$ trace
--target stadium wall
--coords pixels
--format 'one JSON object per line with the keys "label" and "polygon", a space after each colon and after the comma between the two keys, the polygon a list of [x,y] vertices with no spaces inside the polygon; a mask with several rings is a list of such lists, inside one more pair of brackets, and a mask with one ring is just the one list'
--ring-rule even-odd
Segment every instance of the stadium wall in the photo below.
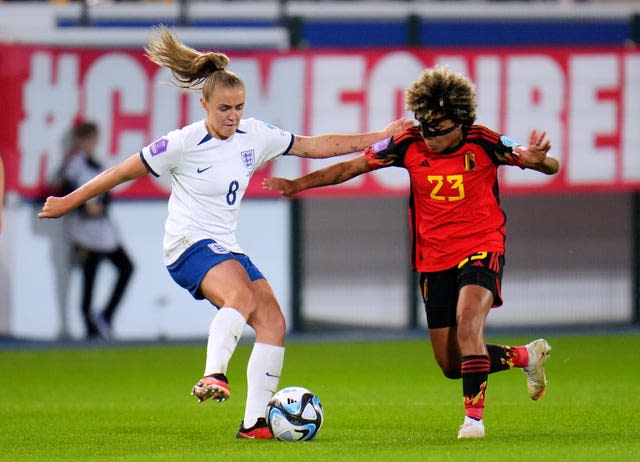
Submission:
{"label": "stadium wall", "polygon": [[[561,175],[552,179],[536,178],[512,170],[501,178],[510,231],[504,291],[507,304],[490,318],[494,325],[583,324],[629,322],[633,317],[631,194],[638,186],[640,171],[633,148],[638,145],[637,82],[639,60],[634,49],[620,47],[484,49],[449,50],[432,48],[365,51],[334,49],[299,52],[248,52],[229,44],[236,69],[248,81],[248,113],[301,134],[376,129],[403,111],[397,96],[423,66],[442,61],[471,75],[480,86],[482,121],[522,141],[531,125],[548,127],[564,167]],[[179,123],[200,117],[196,103],[159,84],[169,76],[151,71],[137,51],[127,47],[77,48],[77,38],[67,36],[64,49],[52,44],[26,49],[11,45],[8,57],[0,58],[3,69],[17,70],[18,54],[36,73],[1,74],[3,106],[12,108],[2,126],[0,151],[10,169],[6,224],[0,239],[0,328],[5,334],[52,339],[61,334],[81,336],[78,317],[79,273],[60,271],[62,223],[41,223],[33,218],[60,156],[63,133],[77,114],[98,120],[107,134],[101,147],[107,164],[118,161]],[[336,324],[400,328],[410,323],[413,289],[407,282],[406,179],[399,170],[307,195],[303,202],[304,277],[300,288],[303,314],[309,325]],[[174,285],[160,261],[161,230],[165,211],[166,184],[147,181],[119,190],[114,211],[138,268],[115,325],[118,338],[176,338],[205,336],[211,310]],[[272,282],[290,321],[291,284],[289,203],[264,194],[255,186],[242,211],[240,241]],[[292,176],[317,168],[324,163],[284,159],[257,176]],[[47,103],[67,113],[44,117],[21,137],[18,129],[39,118],[28,116],[38,105],[24,104],[26,100]],[[528,59],[531,66],[542,64],[545,71],[526,81]],[[60,292],[60,275],[69,277],[69,290]],[[59,78],[75,66],[77,73],[73,79]],[[108,69],[119,69],[112,81]],[[142,43],[141,31],[132,31]]]}

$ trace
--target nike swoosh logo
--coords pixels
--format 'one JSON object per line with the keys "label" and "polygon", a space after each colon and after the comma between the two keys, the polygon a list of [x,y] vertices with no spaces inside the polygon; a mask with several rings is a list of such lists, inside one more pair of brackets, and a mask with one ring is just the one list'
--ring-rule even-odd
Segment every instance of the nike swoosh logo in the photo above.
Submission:
{"label": "nike swoosh logo", "polygon": [[276,378],[280,378],[280,376],[278,375],[271,374],[270,372],[266,372],[266,376]]}
{"label": "nike swoosh logo", "polygon": [[211,168],[213,167],[211,166],[204,168],[203,169],[199,168],[197,170],[198,173],[202,173],[210,169]]}

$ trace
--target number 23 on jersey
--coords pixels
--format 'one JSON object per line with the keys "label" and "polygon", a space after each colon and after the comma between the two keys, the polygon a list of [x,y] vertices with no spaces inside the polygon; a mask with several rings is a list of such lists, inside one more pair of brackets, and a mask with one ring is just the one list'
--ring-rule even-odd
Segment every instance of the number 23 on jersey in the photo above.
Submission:
{"label": "number 23 on jersey", "polygon": [[438,201],[445,201],[452,202],[464,199],[465,195],[463,180],[463,176],[459,173],[454,175],[428,175],[427,178],[432,187],[430,194],[431,199]]}

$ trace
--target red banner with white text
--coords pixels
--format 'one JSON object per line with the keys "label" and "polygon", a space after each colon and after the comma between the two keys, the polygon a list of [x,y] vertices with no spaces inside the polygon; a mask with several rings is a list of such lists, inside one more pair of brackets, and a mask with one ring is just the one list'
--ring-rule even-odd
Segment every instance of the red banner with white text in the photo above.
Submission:
{"label": "red banner with white text", "polygon": [[[561,161],[561,173],[551,177],[514,168],[501,168],[501,189],[503,193],[559,193],[640,189],[640,155],[635,151],[640,144],[640,49],[612,47],[608,48],[552,48],[471,50],[429,49],[340,50],[232,53],[230,69],[241,75],[247,90],[245,116],[260,119],[297,134],[352,133],[382,129],[390,121],[404,114],[404,89],[427,67],[442,63],[469,76],[477,86],[479,108],[477,121],[524,144],[531,128],[546,129],[553,144],[552,154]],[[101,129],[98,158],[106,166],[113,166],[171,130],[204,117],[198,94],[185,92],[170,85],[171,73],[149,62],[140,51],[109,49],[78,49],[0,44],[0,154],[6,166],[7,189],[29,199],[38,199],[51,192],[66,149],[65,142],[69,128],[78,120],[94,120]],[[405,195],[408,190],[408,177],[402,169],[390,168],[364,175],[341,185],[309,191],[304,194],[320,196],[353,195]],[[252,197],[274,195],[261,189],[260,179],[269,176],[297,177],[341,159],[318,161],[285,156],[257,172],[247,195]],[[170,179],[149,176],[119,187],[115,195],[126,198],[167,197]]]}

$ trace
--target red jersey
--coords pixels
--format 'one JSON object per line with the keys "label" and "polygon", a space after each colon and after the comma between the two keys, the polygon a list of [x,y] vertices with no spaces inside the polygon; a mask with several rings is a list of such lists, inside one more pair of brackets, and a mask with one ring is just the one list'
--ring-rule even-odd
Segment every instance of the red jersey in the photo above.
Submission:
{"label": "red jersey", "polygon": [[504,253],[506,217],[500,206],[497,172],[498,165],[513,165],[523,167],[519,156],[513,149],[517,143],[483,126],[474,125],[469,130],[462,144],[454,151],[447,153],[431,152],[416,126],[393,137],[375,144],[364,152],[370,168],[377,169],[391,166],[404,167],[409,172],[411,188],[409,216],[412,244],[412,264],[418,272],[430,272],[446,270],[455,266],[467,257],[481,251]]}

